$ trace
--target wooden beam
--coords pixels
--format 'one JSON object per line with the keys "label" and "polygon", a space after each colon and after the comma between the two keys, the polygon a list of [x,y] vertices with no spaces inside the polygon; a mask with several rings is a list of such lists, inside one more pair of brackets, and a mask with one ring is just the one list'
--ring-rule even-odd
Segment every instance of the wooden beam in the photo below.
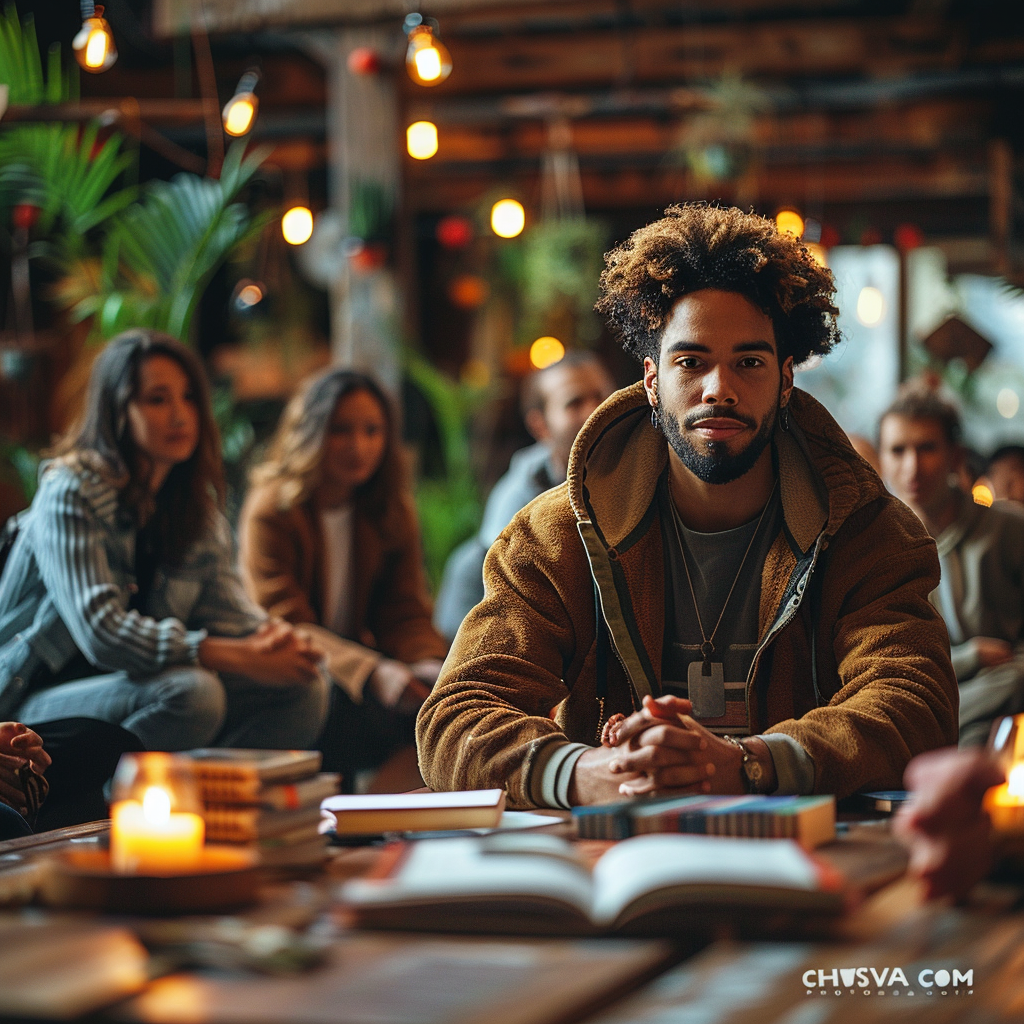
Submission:
{"label": "wooden beam", "polygon": [[[628,82],[635,84],[699,81],[732,73],[751,78],[791,79],[806,76],[893,76],[938,69],[954,69],[991,53],[991,47],[972,48],[964,27],[956,22],[899,17],[798,19],[744,23],[679,25],[493,37],[445,36],[454,65],[451,77],[434,91],[438,96],[546,88],[567,89]],[[999,61],[1024,59],[1024,39],[1015,36],[1000,44]]]}
{"label": "wooden beam", "polygon": [[[588,212],[644,208],[687,199],[721,199],[728,202],[757,202],[765,205],[806,200],[809,195],[822,204],[850,204],[866,202],[901,202],[925,199],[959,200],[988,198],[989,178],[985,152],[976,161],[956,160],[942,154],[928,158],[900,158],[809,167],[789,165],[758,167],[741,182],[701,183],[681,167],[659,166],[644,168],[624,166],[605,170],[582,168],[584,200]],[[449,166],[434,174],[422,169],[406,177],[406,194],[409,211],[442,213],[473,208],[502,181],[539,207],[540,185],[539,172],[510,168],[468,168],[461,174]]]}

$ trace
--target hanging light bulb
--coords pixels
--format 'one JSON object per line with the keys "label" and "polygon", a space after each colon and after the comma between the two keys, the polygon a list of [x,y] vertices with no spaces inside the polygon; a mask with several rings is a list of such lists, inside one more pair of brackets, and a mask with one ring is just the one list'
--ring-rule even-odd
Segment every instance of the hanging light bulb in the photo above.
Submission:
{"label": "hanging light bulb", "polygon": [[415,83],[425,86],[432,86],[442,83],[452,71],[452,60],[448,50],[438,37],[437,23],[427,24],[419,13],[406,16],[404,26],[408,39],[406,58],[406,65],[409,76]]}
{"label": "hanging light bulb", "polygon": [[81,9],[83,20],[82,27],[72,41],[72,47],[76,60],[83,69],[91,73],[100,73],[110,68],[117,59],[117,51],[110,25],[103,16],[104,10],[103,6],[94,4],[91,0],[82,0]]}
{"label": "hanging light bulb", "polygon": [[249,69],[240,79],[233,96],[223,108],[222,117],[225,132],[232,136],[241,136],[247,133],[254,123],[259,103],[254,91],[260,76],[257,69]]}
{"label": "hanging light bulb", "polygon": [[313,230],[313,216],[308,207],[297,205],[290,208],[283,216],[281,222],[282,233],[285,241],[292,245],[302,245],[311,237]]}
{"label": "hanging light bulb", "polygon": [[518,236],[523,230],[525,226],[525,210],[521,203],[513,199],[503,199],[493,204],[491,212],[491,226],[494,233],[504,238],[512,238]]}
{"label": "hanging light bulb", "polygon": [[876,286],[868,285],[862,288],[858,296],[856,307],[856,315],[859,322],[866,327],[873,327],[878,325],[883,319],[885,312],[885,301],[882,293]]}
{"label": "hanging light bulb", "polygon": [[798,212],[792,209],[784,208],[777,213],[776,218],[776,222],[777,228],[780,233],[788,233],[799,239],[803,234],[805,226],[804,220]]}
{"label": "hanging light bulb", "polygon": [[438,150],[438,135],[436,125],[429,121],[417,121],[410,124],[406,131],[408,154],[415,159],[425,160],[434,156]]}

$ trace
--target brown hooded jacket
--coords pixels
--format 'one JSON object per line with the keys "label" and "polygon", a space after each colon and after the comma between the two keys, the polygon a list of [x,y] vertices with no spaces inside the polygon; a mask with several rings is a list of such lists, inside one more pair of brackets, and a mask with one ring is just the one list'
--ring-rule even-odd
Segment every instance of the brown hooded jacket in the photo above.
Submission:
{"label": "brown hooded jacket", "polygon": [[[504,787],[511,807],[529,807],[538,802],[538,774],[555,745],[570,741],[595,744],[609,714],[632,712],[644,694],[659,695],[665,615],[664,557],[655,489],[669,457],[665,438],[651,426],[643,386],[638,383],[611,396],[590,418],[574,444],[566,483],[544,493],[522,510],[491,547],[485,565],[485,598],[466,618],[416,726],[421,773],[434,790]],[[899,788],[907,761],[922,751],[957,742],[957,691],[945,625],[927,600],[940,578],[935,544],[912,512],[890,495],[826,410],[808,394],[794,388],[788,432],[777,426],[772,442],[785,520],[763,566],[758,647],[747,682],[748,733],[785,732],[803,746],[815,765],[815,792],[844,796],[859,790]],[[614,656],[605,658],[596,623],[597,597]]]}

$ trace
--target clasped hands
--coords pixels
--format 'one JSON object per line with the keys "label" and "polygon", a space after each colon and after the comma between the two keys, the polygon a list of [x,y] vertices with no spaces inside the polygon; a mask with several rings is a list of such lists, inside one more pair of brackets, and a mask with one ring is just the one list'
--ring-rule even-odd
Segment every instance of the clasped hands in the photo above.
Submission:
{"label": "clasped hands", "polygon": [[245,637],[206,637],[199,646],[199,660],[202,665],[213,670],[242,674],[257,681],[272,685],[292,686],[309,682],[316,676],[323,654],[308,635],[281,619],[271,618],[262,622],[255,632]]}
{"label": "clasped hands", "polygon": [[574,804],[597,804],[627,797],[662,795],[717,794],[741,794],[745,792],[742,770],[742,752],[736,745],[713,734],[691,717],[691,701],[669,695],[657,698],[645,697],[641,709],[628,717],[612,716],[604,730],[601,746],[587,751],[576,762],[570,787],[570,802]]}

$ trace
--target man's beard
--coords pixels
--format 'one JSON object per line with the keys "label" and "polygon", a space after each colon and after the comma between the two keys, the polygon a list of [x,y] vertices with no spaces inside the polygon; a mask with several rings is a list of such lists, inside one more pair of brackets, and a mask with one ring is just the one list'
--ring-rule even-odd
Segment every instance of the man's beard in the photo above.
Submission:
{"label": "man's beard", "polygon": [[[685,467],[702,481],[711,484],[726,484],[738,479],[752,468],[768,444],[776,421],[777,407],[766,416],[756,434],[747,446],[736,454],[730,454],[725,441],[706,442],[706,452],[700,451],[680,427],[679,419],[664,408],[661,413],[662,430],[668,442]],[[724,407],[715,407],[711,410],[695,412],[687,421],[687,428],[691,429],[700,421],[716,417],[731,418],[752,427],[756,426],[756,421],[730,411]]]}

